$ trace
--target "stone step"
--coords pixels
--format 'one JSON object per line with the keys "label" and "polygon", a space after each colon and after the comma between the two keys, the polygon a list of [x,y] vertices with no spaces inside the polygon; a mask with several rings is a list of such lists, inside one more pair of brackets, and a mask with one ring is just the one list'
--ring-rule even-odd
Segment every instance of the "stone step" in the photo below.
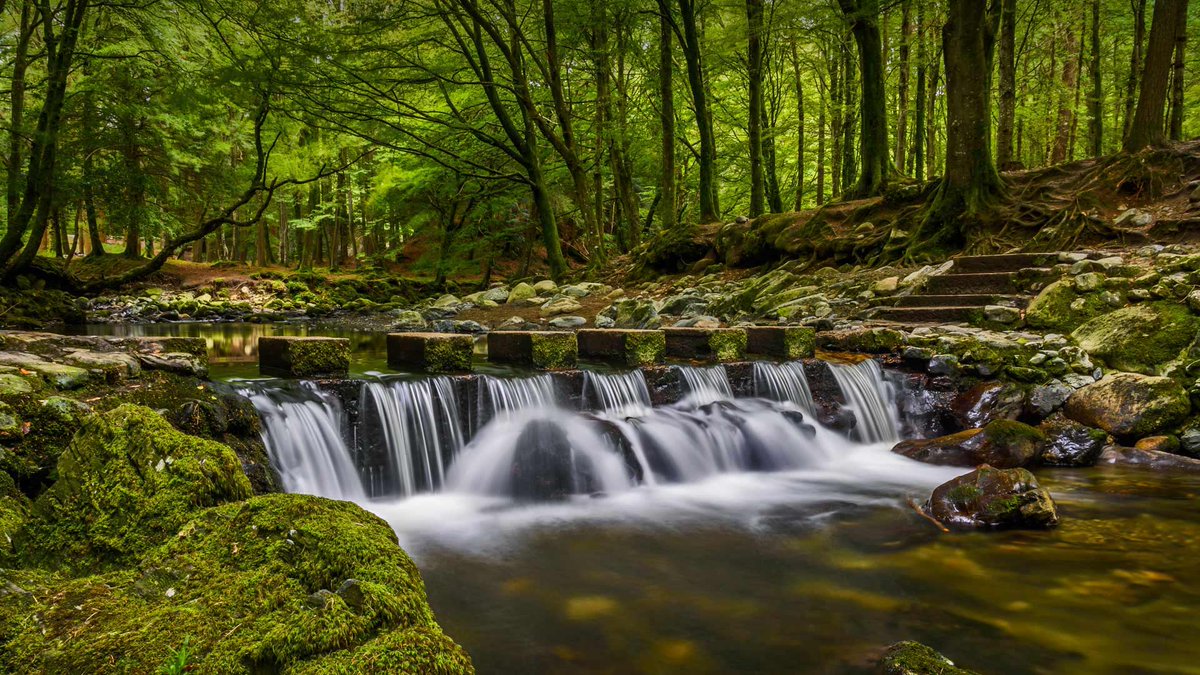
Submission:
{"label": "stone step", "polygon": [[944,306],[942,307],[883,307],[876,309],[872,317],[876,320],[907,324],[939,323],[967,323],[983,318],[983,308],[976,306]]}
{"label": "stone step", "polygon": [[572,368],[576,365],[578,358],[578,344],[575,332],[529,331],[493,331],[487,334],[488,359],[492,362],[530,366],[538,369],[549,370]]}
{"label": "stone step", "polygon": [[990,294],[1016,294],[1022,292],[1017,283],[1017,274],[1013,272],[995,272],[991,273],[949,274],[930,277],[923,292],[932,295],[967,295]]}
{"label": "stone step", "polygon": [[666,339],[666,355],[672,358],[729,362],[743,359],[746,352],[748,338],[745,330],[740,328],[720,328],[670,327],[662,329]]}
{"label": "stone step", "polygon": [[1006,254],[963,256],[953,259],[954,263],[948,274],[952,275],[1003,272],[1014,272],[1025,268],[1053,266],[1058,260],[1058,253],[1012,253]]}
{"label": "stone step", "polygon": [[1024,308],[1030,301],[1029,296],[1013,295],[983,294],[964,294],[960,295],[912,295],[895,298],[892,307],[943,307],[966,306],[979,307],[1000,304]]}
{"label": "stone step", "polygon": [[335,377],[344,376],[348,373],[350,360],[350,342],[347,338],[273,336],[259,338],[258,345],[259,366],[261,374],[283,377]]}

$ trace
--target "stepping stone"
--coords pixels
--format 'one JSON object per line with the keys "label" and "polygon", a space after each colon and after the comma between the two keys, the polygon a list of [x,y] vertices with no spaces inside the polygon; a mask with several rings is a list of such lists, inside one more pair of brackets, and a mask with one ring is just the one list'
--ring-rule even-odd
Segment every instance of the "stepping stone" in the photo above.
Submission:
{"label": "stepping stone", "polygon": [[659,330],[615,329],[587,329],[576,332],[580,357],[614,361],[630,366],[644,366],[662,362],[666,349],[666,338],[664,332]]}
{"label": "stepping stone", "polygon": [[754,354],[774,356],[792,360],[813,357],[815,348],[815,331],[809,327],[791,326],[755,326],[745,328],[747,339],[747,352]]}
{"label": "stepping stone", "polygon": [[387,335],[387,355],[389,368],[421,371],[431,373],[468,372],[472,369],[472,359],[474,348],[474,337],[465,334],[429,333],[392,333]]}
{"label": "stepping stone", "polygon": [[488,357],[491,362],[524,365],[545,370],[561,369],[574,367],[578,360],[578,346],[575,333],[563,331],[493,331],[487,335]]}
{"label": "stepping stone", "polygon": [[691,360],[736,361],[744,358],[747,345],[747,334],[743,328],[698,328],[672,327],[662,329],[666,338],[666,354],[671,357]]}
{"label": "stepping stone", "polygon": [[1006,254],[963,256],[953,259],[954,263],[948,275],[979,273],[1012,272],[1027,268],[1051,266],[1058,262],[1058,253],[1014,253]]}
{"label": "stepping stone", "polygon": [[336,377],[346,375],[349,370],[350,344],[347,338],[317,337],[264,337],[259,339],[258,349],[260,373],[284,377]]}

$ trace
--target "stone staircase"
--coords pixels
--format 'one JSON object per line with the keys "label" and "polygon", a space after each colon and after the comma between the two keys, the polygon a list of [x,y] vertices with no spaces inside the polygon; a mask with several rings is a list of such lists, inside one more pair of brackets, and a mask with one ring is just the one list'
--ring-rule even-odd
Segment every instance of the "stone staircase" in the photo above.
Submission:
{"label": "stone staircase", "polygon": [[1005,312],[1001,307],[1023,310],[1032,298],[1030,284],[1054,276],[1053,266],[1059,262],[1059,253],[1014,253],[1009,254],[966,256],[953,259],[953,266],[945,274],[929,277],[923,290],[918,294],[889,298],[882,301],[891,304],[873,309],[871,319],[904,324],[965,323],[986,319],[988,313]]}

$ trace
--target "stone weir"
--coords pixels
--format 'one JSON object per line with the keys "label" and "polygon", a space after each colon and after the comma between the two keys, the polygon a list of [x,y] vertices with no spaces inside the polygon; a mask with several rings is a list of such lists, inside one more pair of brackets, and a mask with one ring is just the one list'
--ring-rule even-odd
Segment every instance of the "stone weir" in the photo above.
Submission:
{"label": "stone weir", "polygon": [[[447,374],[415,381],[440,383],[427,388],[429,408],[455,410],[458,431],[468,440],[493,417],[494,411],[508,406],[507,402],[494,400],[497,382],[523,380],[548,392],[555,405],[572,410],[590,412],[599,408],[595,393],[588,387],[588,370],[568,369],[539,374],[501,378],[472,374]],[[905,438],[929,438],[958,430],[960,426],[950,411],[961,390],[955,379],[906,370],[898,359],[885,359],[884,378],[893,385]],[[311,380],[318,389],[337,398],[344,413],[350,449],[361,472],[366,476],[388,464],[388,448],[371,432],[364,432],[364,414],[374,406],[380,389],[415,382],[405,378],[365,380],[338,378]],[[639,373],[646,383],[651,405],[656,407],[677,404],[688,394],[685,370],[723,369],[730,392],[736,399],[765,395],[756,377],[757,365],[763,362],[739,361],[714,366],[688,367],[662,365],[646,366],[625,372]],[[834,430],[848,431],[856,421],[833,369],[838,366],[815,358],[790,362],[802,365],[817,421]],[[445,427],[437,429],[441,444],[448,446]]]}

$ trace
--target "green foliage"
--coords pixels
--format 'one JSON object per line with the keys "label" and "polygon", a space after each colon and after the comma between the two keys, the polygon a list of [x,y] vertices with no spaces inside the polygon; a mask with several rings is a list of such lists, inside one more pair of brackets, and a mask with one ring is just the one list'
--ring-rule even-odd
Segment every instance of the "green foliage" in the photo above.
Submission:
{"label": "green foliage", "polygon": [[189,646],[190,638],[185,638],[182,644],[178,649],[171,652],[167,659],[158,670],[158,675],[184,675],[188,670],[189,662],[191,655]]}

